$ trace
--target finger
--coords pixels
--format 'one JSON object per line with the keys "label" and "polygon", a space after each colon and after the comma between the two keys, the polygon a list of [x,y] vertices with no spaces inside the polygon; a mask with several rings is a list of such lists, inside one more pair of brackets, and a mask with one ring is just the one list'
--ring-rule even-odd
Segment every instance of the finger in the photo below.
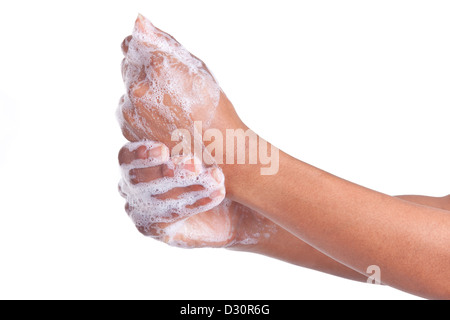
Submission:
{"label": "finger", "polygon": [[129,44],[132,39],[132,38],[131,34],[130,36],[126,37],[122,43],[121,48],[124,55],[127,55],[129,47]]}
{"label": "finger", "polygon": [[142,145],[135,150],[131,152],[128,146],[121,147],[123,148],[119,151],[119,163],[120,165],[125,164],[131,164],[132,161],[139,159],[147,159],[150,155],[149,156],[150,150],[144,145]]}
{"label": "finger", "polygon": [[[162,222],[158,223],[154,223],[147,226],[137,226],[138,231],[144,235],[144,236],[148,236],[159,240],[163,240],[166,235],[165,230],[172,225],[177,222],[186,218],[180,218],[171,222],[165,223]],[[175,219],[176,214],[173,214]]]}
{"label": "finger", "polygon": [[194,158],[194,157],[190,155],[188,156],[175,156],[170,159],[174,166],[175,166],[175,170],[182,171],[186,170],[193,173],[197,174],[197,175],[201,173],[203,169],[202,165],[200,161],[200,160]]}
{"label": "finger", "polygon": [[158,40],[161,36],[161,32],[156,29],[150,21],[140,14],[139,14],[136,20],[133,32],[134,39],[141,42],[148,47],[157,48],[158,46]]}
{"label": "finger", "polygon": [[119,161],[120,165],[125,164],[130,164],[136,160],[145,160],[147,159],[156,160],[156,163],[161,163],[166,162],[169,158],[169,150],[164,144],[160,143],[155,143],[146,141],[146,142],[130,143],[126,145],[120,150],[119,155]]}
{"label": "finger", "polygon": [[[148,223],[145,224],[145,227],[141,227],[146,229],[150,227],[151,225],[164,227],[164,228],[173,223],[185,218],[184,216],[180,216],[178,213],[172,212],[168,212],[168,213],[163,216],[165,217],[159,217],[161,218],[160,222],[156,222]],[[142,208],[140,209],[135,207],[131,204],[128,201],[125,205],[125,210],[128,215],[136,225],[137,226],[142,226],[141,222],[138,224],[135,222],[141,220],[142,216],[142,211],[141,213]],[[151,208],[147,208],[147,209],[151,211]]]}
{"label": "finger", "polygon": [[[134,168],[129,171],[130,182],[133,184],[146,183],[165,177],[169,177],[171,178],[175,176],[175,172],[179,172],[184,178],[188,176],[194,180],[195,177],[202,172],[202,167],[201,163],[190,156],[173,157],[169,160],[169,149],[164,145],[160,143],[161,149],[157,148],[148,151],[154,155],[160,153],[159,158],[160,159],[172,162],[172,166],[161,161],[162,165],[140,168]],[[139,147],[134,151],[127,151],[127,145],[121,151],[119,155],[119,161],[123,161],[123,163],[135,160],[137,155],[143,158],[147,157],[147,153],[143,148]],[[194,185],[193,186],[172,188],[168,193],[161,194],[162,199],[177,197],[181,194],[184,188],[188,192],[204,190]]]}
{"label": "finger", "polygon": [[[186,51],[184,47],[171,35],[154,26],[149,20],[141,15],[140,14],[136,21],[135,30],[137,37],[135,38],[144,43],[147,46],[153,48],[152,52],[155,53],[159,51],[160,53],[167,52],[182,51],[183,53],[187,53],[195,60],[199,61],[205,69],[207,69],[206,64],[200,59],[194,55]],[[172,58],[177,61],[175,58],[171,55]]]}
{"label": "finger", "polygon": [[125,83],[129,89],[129,95],[133,102],[135,102],[141,98],[146,97],[151,97],[153,92],[150,89],[150,81],[156,81],[160,75],[161,70],[164,66],[164,62],[168,59],[166,54],[162,52],[156,51],[144,59],[149,59],[148,63],[144,61],[132,62],[125,58],[122,63],[122,72],[124,80],[129,83]]}
{"label": "finger", "polygon": [[139,13],[135,23],[135,30],[133,31],[140,33],[148,35],[154,30],[154,27],[152,23],[146,18],[142,15],[140,14]]}
{"label": "finger", "polygon": [[142,226],[136,226],[137,230],[142,234],[145,236],[155,238],[153,239],[161,240],[164,235],[164,228],[162,224],[161,223],[157,223],[146,227]]}
{"label": "finger", "polygon": [[[185,73],[189,72],[188,68],[174,57],[162,51],[156,50],[149,53],[148,59],[149,65],[142,64],[131,62],[127,58],[122,64],[122,69],[123,77],[126,83],[128,99],[132,105],[131,106],[126,102],[122,105],[123,117],[135,133],[140,137],[145,136],[150,140],[150,136],[155,140],[166,141],[169,137],[168,132],[173,124],[173,120],[166,115],[171,114],[176,114],[179,129],[191,128],[192,124],[190,116],[183,111],[179,101],[175,100],[167,91],[167,77],[161,77],[162,71],[172,70],[171,72]],[[168,69],[168,65],[173,66]]]}
{"label": "finger", "polygon": [[121,126],[121,130],[123,135],[127,140],[131,142],[135,142],[139,141],[139,137],[134,133],[128,125],[124,122]]}
{"label": "finger", "polygon": [[[131,75],[132,71],[128,72],[127,76],[131,76],[133,79],[127,85],[128,98],[122,106],[122,111],[124,120],[138,136],[160,141],[166,141],[170,139],[170,129],[173,125],[171,118],[166,116],[169,114],[176,114],[185,129],[190,124],[188,116],[180,112],[175,106],[165,105],[167,93],[162,100],[158,95],[154,93],[149,81],[146,76],[143,66],[139,76]],[[158,81],[153,74],[148,76],[154,81]],[[178,110],[178,114],[173,112]],[[139,77],[138,79],[134,79],[135,77]]]}
{"label": "finger", "polygon": [[142,183],[148,183],[155,180],[165,177],[165,172],[167,171],[163,168],[167,166],[165,165],[159,165],[161,166],[149,167],[143,168],[131,169],[129,173],[130,181],[134,185]]}
{"label": "finger", "polygon": [[128,64],[126,59],[125,57],[122,61],[121,65],[122,77],[122,78],[124,82],[127,78]]}
{"label": "finger", "polygon": [[173,49],[182,47],[181,45],[174,37],[154,26],[148,19],[141,15],[139,15],[136,21],[134,31],[133,33],[139,41],[143,42],[146,46],[154,48],[166,49],[170,47]]}
{"label": "finger", "polygon": [[209,198],[203,198],[198,200],[194,203],[195,204],[185,206],[188,209],[195,209],[199,207],[204,206],[210,203],[213,199]]}
{"label": "finger", "polygon": [[121,63],[121,67],[122,77],[124,82],[127,87],[131,87],[140,82],[146,80],[147,75],[145,68],[145,64],[142,64],[142,61],[134,61],[134,62],[127,58],[123,58]]}
{"label": "finger", "polygon": [[132,208],[128,202],[125,204],[125,210],[128,215],[129,217],[132,211]]}
{"label": "finger", "polygon": [[181,187],[177,187],[172,189],[165,193],[156,195],[154,197],[160,200],[173,199],[178,199],[181,195],[186,194],[192,192],[203,191],[205,188],[201,185],[191,185],[193,186]]}

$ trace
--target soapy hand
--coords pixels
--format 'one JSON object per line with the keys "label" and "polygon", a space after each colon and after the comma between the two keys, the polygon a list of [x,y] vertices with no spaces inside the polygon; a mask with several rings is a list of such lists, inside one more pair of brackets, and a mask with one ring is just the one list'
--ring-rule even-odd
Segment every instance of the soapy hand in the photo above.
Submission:
{"label": "soapy hand", "polygon": [[149,20],[139,15],[132,35],[126,38],[121,46],[125,57],[122,63],[122,73],[127,93],[121,98],[118,115],[125,137],[131,141],[139,141],[145,139],[164,142],[170,149],[175,145],[170,136],[175,129],[186,129],[190,132],[194,133],[194,121],[201,121],[203,130],[212,127],[222,130],[229,128],[239,127],[241,123],[233,107],[204,63],[190,53],[171,36],[153,26]]}
{"label": "soapy hand", "polygon": [[126,210],[141,233],[173,245],[188,247],[223,247],[254,242],[263,234],[262,230],[270,230],[273,225],[257,213],[225,198],[224,176],[220,168],[210,162],[208,167],[191,154],[169,157],[170,150],[178,141],[172,141],[171,133],[177,129],[186,129],[194,136],[194,121],[201,121],[203,130],[213,128],[221,130],[244,127],[231,104],[204,63],[190,53],[171,36],[153,26],[146,18],[139,15],[132,35],[123,40],[122,49],[125,57],[122,63],[122,73],[127,93],[121,98],[118,115],[124,136],[131,142],[122,149],[119,157],[124,177],[120,184],[121,193],[127,200]]}
{"label": "soapy hand", "polygon": [[274,224],[257,213],[235,202],[225,199],[224,178],[220,169],[214,168],[207,168],[200,164],[196,163],[192,157],[169,157],[168,149],[164,144],[148,141],[134,143],[129,143],[121,149],[119,156],[123,177],[120,186],[121,193],[127,200],[126,210],[140,232],[147,236],[153,237],[170,245],[189,248],[196,247],[227,247],[257,243],[261,237],[268,237],[275,228]]}

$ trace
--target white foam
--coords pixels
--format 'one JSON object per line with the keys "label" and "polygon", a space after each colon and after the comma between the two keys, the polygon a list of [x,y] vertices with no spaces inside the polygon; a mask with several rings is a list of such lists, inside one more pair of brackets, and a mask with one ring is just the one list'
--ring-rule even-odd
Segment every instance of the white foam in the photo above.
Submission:
{"label": "white foam", "polygon": [[[185,168],[184,165],[187,161],[192,161],[192,157],[180,157],[177,164],[174,158],[168,159],[168,154],[166,159],[156,159],[155,158],[134,160],[129,164],[121,164],[123,178],[120,183],[120,188],[123,194],[125,195],[130,208],[129,213],[130,217],[138,227],[148,228],[155,223],[166,223],[170,222],[191,216],[195,214],[209,210],[218,205],[223,199],[225,195],[224,178],[220,169],[216,169],[221,177],[219,182],[214,179],[211,174],[212,169],[208,169],[201,165],[197,164],[198,172],[193,172]],[[154,167],[159,169],[162,165],[173,171],[173,177],[164,176],[150,182],[134,184],[130,175],[131,170]],[[184,193],[179,196],[175,199],[170,198],[162,200],[156,197],[165,193],[175,188],[192,186],[193,185],[199,185],[203,187],[203,190]],[[209,198],[216,191],[223,192],[222,196],[211,198],[211,201],[207,204],[193,208],[188,208],[199,200],[205,198]],[[150,149],[159,143],[147,141],[128,144],[128,150],[133,151],[142,145],[146,145]]]}
{"label": "white foam", "polygon": [[238,245],[255,245],[263,238],[267,239],[277,230],[276,225],[271,222],[257,213],[241,205],[234,203],[230,199],[225,199],[222,203],[202,216],[198,215],[175,222],[160,230],[158,239],[159,239],[170,245],[185,248],[212,247],[232,247]]}

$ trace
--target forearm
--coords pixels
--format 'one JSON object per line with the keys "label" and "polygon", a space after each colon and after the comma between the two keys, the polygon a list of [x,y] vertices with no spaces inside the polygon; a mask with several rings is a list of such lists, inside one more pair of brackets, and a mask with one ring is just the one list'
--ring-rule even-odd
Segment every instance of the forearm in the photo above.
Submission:
{"label": "forearm", "polygon": [[227,179],[228,194],[238,201],[258,211],[310,245],[343,264],[363,274],[371,264],[381,267],[383,283],[409,292],[427,297],[450,297],[450,251],[448,247],[450,240],[450,217],[445,211],[418,205],[364,188],[334,176],[281,153],[280,158],[280,170],[276,176],[260,176],[258,166],[246,165],[237,166],[231,171],[229,166],[224,168]]}
{"label": "forearm", "polygon": [[254,210],[233,201],[229,206],[231,220],[236,221],[233,236],[233,240],[227,248],[233,250],[255,253],[274,258],[303,267],[308,268],[327,273],[337,276],[354,280],[363,281],[367,281],[367,275],[362,275],[356,271],[343,265],[310,246],[303,241]]}
{"label": "forearm", "polygon": [[[263,238],[254,245],[240,245],[229,248],[235,250],[255,253],[270,257],[310,269],[349,279],[363,282],[367,281],[368,274],[362,274],[342,264],[331,258],[314,248],[284,229],[269,221],[274,226],[271,235],[267,238]],[[447,200],[446,197],[440,198],[420,196],[396,196],[399,198],[415,203],[437,208],[443,207]]]}
{"label": "forearm", "polygon": [[266,239],[261,239],[257,244],[251,245],[241,245],[229,248],[233,250],[255,253],[273,258],[299,266],[330,274],[336,276],[363,282],[367,281],[367,275],[362,274],[340,263],[324,254],[306,243],[281,227],[277,226],[276,230],[272,233],[270,237]]}

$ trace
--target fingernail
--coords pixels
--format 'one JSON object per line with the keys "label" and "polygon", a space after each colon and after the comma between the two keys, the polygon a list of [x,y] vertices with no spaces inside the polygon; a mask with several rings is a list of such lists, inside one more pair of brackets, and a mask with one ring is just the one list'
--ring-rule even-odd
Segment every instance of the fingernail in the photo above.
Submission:
{"label": "fingernail", "polygon": [[144,33],[144,34],[147,33],[154,28],[153,24],[146,18],[143,15],[139,14],[136,20],[135,25],[135,29],[136,31]]}
{"label": "fingernail", "polygon": [[155,147],[149,150],[149,153],[150,157],[154,158],[158,158],[160,157],[162,153],[161,146],[157,146],[159,147]]}
{"label": "fingernail", "polygon": [[145,23],[146,24],[147,24],[153,27],[153,25],[150,20],[141,14],[139,12],[138,17],[138,19]]}
{"label": "fingernail", "polygon": [[140,146],[140,147],[136,149],[136,157],[139,159],[147,159],[149,155],[148,148],[145,146]]}
{"label": "fingernail", "polygon": [[167,161],[169,157],[169,151],[167,147],[162,145],[160,145],[155,147],[154,147],[149,150],[149,155],[151,158],[155,158],[160,160],[163,161]]}

